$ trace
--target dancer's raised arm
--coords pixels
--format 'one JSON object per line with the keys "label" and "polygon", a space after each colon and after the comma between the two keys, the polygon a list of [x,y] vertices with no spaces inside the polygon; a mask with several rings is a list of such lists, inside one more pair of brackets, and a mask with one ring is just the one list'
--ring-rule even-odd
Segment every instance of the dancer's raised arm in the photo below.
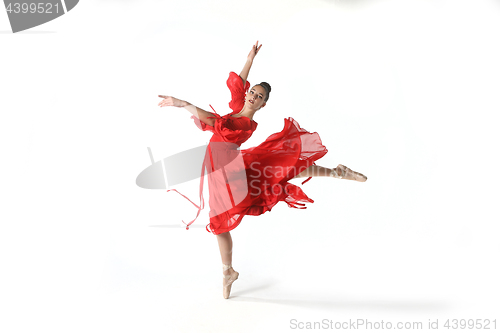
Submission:
{"label": "dancer's raised arm", "polygon": [[243,82],[243,86],[245,86],[246,81],[248,77],[249,72],[253,62],[253,60],[256,55],[260,49],[262,45],[258,46],[258,40],[255,45],[253,45],[252,49],[249,54],[247,58],[247,60],[240,74],[241,79],[242,77]]}
{"label": "dancer's raised arm", "polygon": [[207,118],[210,117],[216,117],[214,114],[199,108],[186,101],[182,100],[176,98],[171,96],[159,95],[159,97],[164,98],[159,104],[160,107],[168,106],[183,107],[204,123],[210,126],[213,126],[215,122],[215,118]]}

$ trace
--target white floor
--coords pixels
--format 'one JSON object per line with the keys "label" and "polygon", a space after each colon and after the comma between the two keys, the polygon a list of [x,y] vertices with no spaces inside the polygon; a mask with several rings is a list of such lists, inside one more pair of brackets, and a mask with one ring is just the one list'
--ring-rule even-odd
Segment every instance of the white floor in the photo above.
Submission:
{"label": "white floor", "polygon": [[[355,329],[362,331],[396,330],[399,325],[423,325],[402,330],[434,331],[478,331],[490,321],[488,332],[500,329],[498,176],[499,48],[500,5],[493,1],[371,1],[245,2],[238,4],[222,2],[125,1],[88,1],[79,3],[68,15],[19,34],[11,34],[7,16],[0,17],[1,60],[0,137],[2,153],[1,167],[0,282],[1,332],[264,332],[312,331],[317,321],[316,330]],[[207,143],[211,136],[197,129],[185,109],[158,108],[158,94],[173,95],[210,111],[209,103],[222,115],[228,112],[229,93],[224,83],[230,70],[239,73],[255,40],[263,44],[250,72],[250,84],[268,81],[273,88],[268,105],[254,117],[260,127],[241,148],[252,147],[283,127],[283,117],[294,117],[306,130],[318,132],[329,153],[316,163],[330,168],[342,163],[368,176],[367,183],[316,177],[301,187],[315,202],[301,211],[281,203],[260,217],[247,216],[232,233],[234,245],[233,266],[241,273],[228,300],[222,298],[222,269],[216,238],[204,229],[208,221],[208,205],[189,231],[181,227],[181,221],[194,219],[196,207],[171,191],[142,189],[135,184],[136,176],[151,163],[147,146],[156,160]],[[198,179],[177,188],[196,202]]]}

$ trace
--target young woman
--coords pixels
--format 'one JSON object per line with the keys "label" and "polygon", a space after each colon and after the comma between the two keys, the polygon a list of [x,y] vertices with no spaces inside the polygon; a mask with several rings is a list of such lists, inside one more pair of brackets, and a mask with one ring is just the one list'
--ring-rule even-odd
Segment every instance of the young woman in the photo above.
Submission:
{"label": "young woman", "polygon": [[203,164],[200,182],[200,206],[194,204],[198,209],[198,214],[194,220],[188,223],[187,227],[195,221],[203,206],[202,188],[205,167],[208,173],[210,215],[210,222],[206,229],[217,236],[223,267],[223,297],[228,299],[232,284],[240,275],[232,267],[232,242],[230,231],[239,225],[245,215],[260,215],[270,210],[280,201],[286,202],[289,207],[303,209],[305,205],[299,201],[314,202],[299,187],[288,182],[292,178],[309,177],[302,184],[317,176],[338,178],[365,182],[367,177],[340,164],[333,169],[315,165],[315,161],[324,156],[327,152],[317,132],[311,133],[302,128],[292,117],[285,118],[285,125],[283,130],[270,136],[258,146],[242,150],[238,149],[242,143],[248,140],[259,124],[253,120],[256,113],[266,106],[272,88],[265,82],[255,85],[249,90],[250,84],[247,78],[254,59],[261,47],[256,42],[248,56],[244,67],[239,76],[234,72],[230,72],[227,85],[231,92],[232,99],[228,106],[234,111],[223,116],[203,110],[185,101],[169,96],[159,95],[163,100],[159,103],[160,107],[168,106],[183,107],[194,115],[190,116],[201,130],[213,132]]}

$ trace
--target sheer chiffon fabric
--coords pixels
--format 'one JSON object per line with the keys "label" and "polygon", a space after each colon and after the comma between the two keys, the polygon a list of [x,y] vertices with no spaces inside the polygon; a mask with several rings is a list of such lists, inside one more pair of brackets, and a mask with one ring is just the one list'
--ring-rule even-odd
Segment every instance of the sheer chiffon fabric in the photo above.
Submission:
{"label": "sheer chiffon fabric", "polygon": [[[194,116],[191,117],[199,129],[213,133],[205,155],[200,178],[200,206],[185,197],[199,209],[195,219],[188,223],[184,222],[188,228],[197,218],[204,205],[203,194],[203,186],[205,169],[207,173],[209,190],[210,222],[206,227],[207,231],[217,235],[232,230],[238,226],[245,215],[260,215],[271,210],[280,200],[292,208],[305,209],[305,202],[315,202],[305,194],[300,187],[288,181],[313,164],[327,153],[327,149],[322,143],[318,133],[305,130],[291,117],[284,119],[284,127],[282,131],[272,134],[263,142],[257,146],[246,149],[240,149],[241,144],[248,140],[256,129],[258,124],[247,117],[235,115],[244,107],[246,93],[251,85],[247,80],[244,87],[241,77],[234,72],[230,72],[227,84],[232,96],[229,107],[234,111],[221,117],[214,109],[215,121],[213,126],[207,125]],[[310,176],[302,184],[310,180]]]}

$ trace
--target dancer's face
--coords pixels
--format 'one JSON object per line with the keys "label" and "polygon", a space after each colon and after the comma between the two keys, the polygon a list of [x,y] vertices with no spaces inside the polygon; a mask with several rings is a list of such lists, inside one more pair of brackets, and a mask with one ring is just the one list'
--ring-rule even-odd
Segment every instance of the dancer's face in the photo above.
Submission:
{"label": "dancer's face", "polygon": [[264,99],[266,96],[266,92],[264,88],[259,85],[255,85],[257,86],[252,87],[246,95],[245,100],[245,105],[249,108],[253,110],[257,110],[265,106],[266,102],[265,103]]}

